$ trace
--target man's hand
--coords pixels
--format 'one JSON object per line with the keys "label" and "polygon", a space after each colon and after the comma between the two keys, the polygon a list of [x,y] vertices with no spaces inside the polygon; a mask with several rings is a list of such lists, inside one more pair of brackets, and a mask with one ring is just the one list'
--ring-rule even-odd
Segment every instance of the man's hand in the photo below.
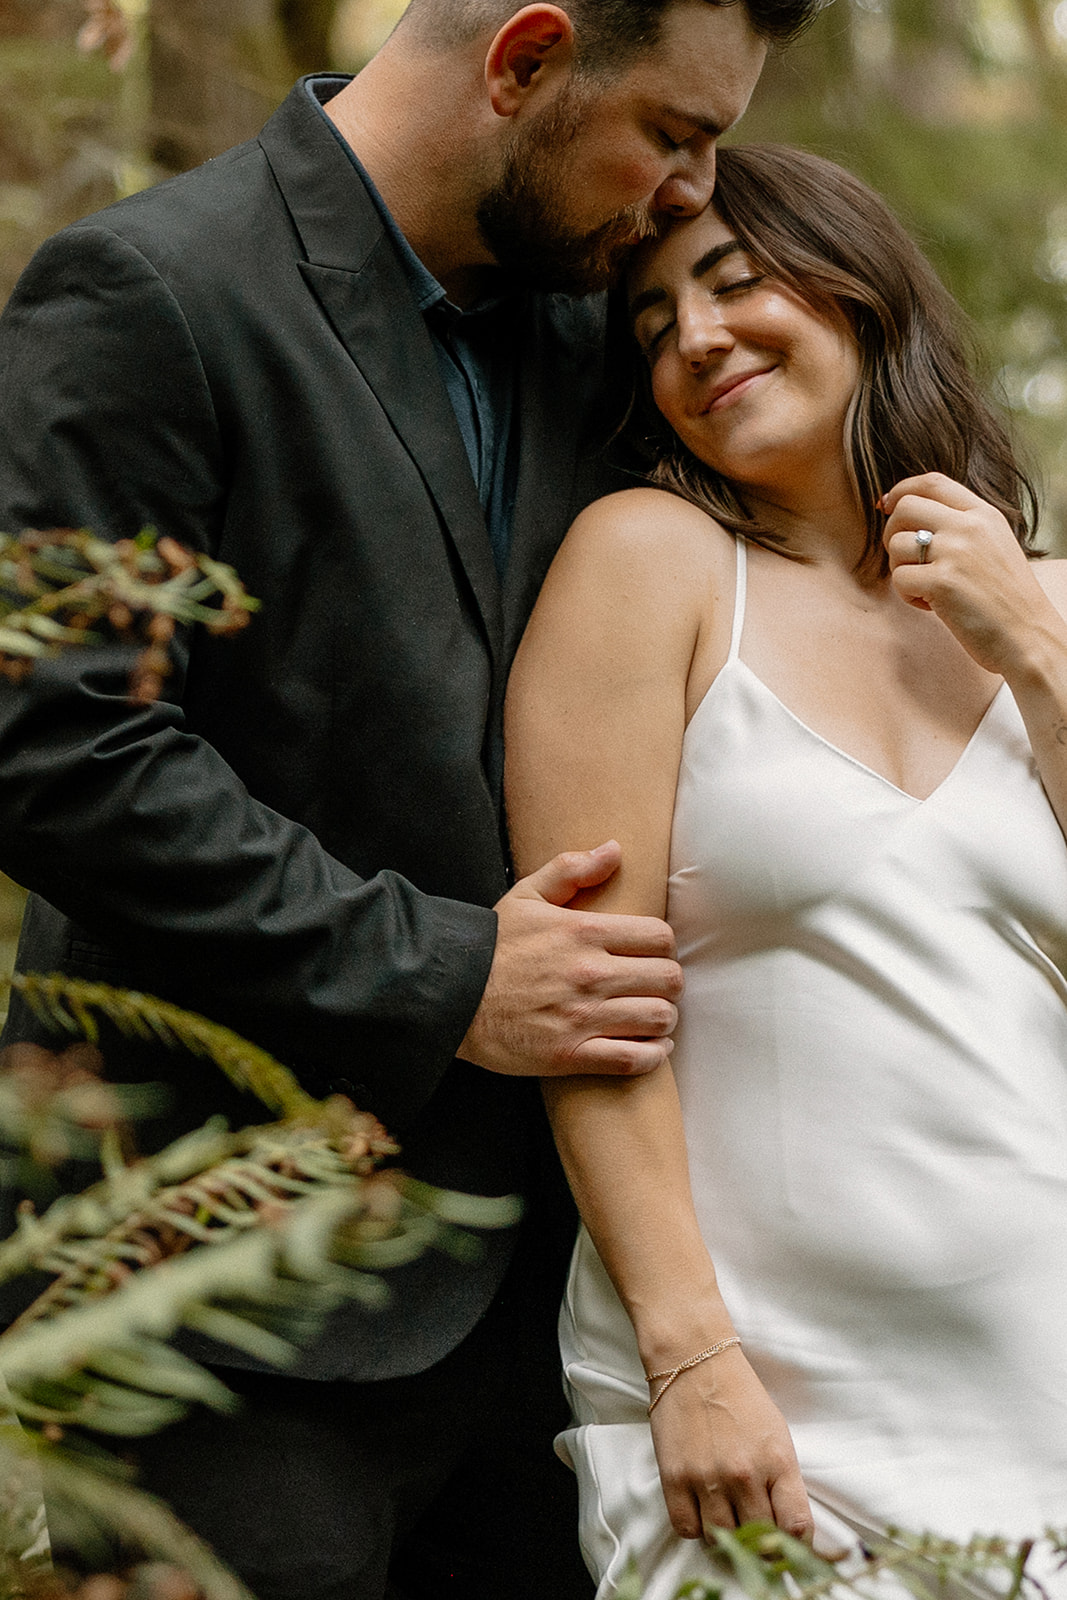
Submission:
{"label": "man's hand", "polygon": [[510,1075],[561,1076],[580,1074],[635,1075],[653,1070],[668,1058],[683,982],[669,925],[656,918],[567,909],[567,903],[583,889],[601,884],[617,870],[622,852],[614,840],[591,851],[563,853],[514,886],[497,904],[498,940],[484,997],[457,1054],[486,1069]]}

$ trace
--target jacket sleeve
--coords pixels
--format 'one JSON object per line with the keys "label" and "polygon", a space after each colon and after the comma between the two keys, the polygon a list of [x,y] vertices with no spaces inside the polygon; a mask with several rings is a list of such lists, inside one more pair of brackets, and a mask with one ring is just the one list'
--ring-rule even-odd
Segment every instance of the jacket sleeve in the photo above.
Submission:
{"label": "jacket sleeve", "polygon": [[[323,1092],[339,1073],[356,1083],[369,1108],[399,1127],[428,1101],[476,1010],[492,959],[496,917],[487,908],[426,895],[391,871],[363,880],[326,852],[308,830],[258,802],[214,748],[187,728],[181,707],[189,640],[179,638],[164,699],[147,708],[133,707],[126,696],[129,653],[115,645],[75,652],[36,667],[23,686],[0,685],[0,867],[147,973],[158,988],[246,1032],[294,1066],[313,1092]],[[45,246],[27,270],[0,323],[0,527],[86,526],[105,537],[130,536],[149,524],[199,549],[212,549],[226,508],[226,454],[205,371],[179,303],[152,264],[133,246],[99,223],[71,229]]]}

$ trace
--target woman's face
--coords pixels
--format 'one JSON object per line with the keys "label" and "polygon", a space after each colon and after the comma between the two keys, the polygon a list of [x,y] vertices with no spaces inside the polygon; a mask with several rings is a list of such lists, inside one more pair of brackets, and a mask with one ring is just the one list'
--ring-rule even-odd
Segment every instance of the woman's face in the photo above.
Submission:
{"label": "woman's face", "polygon": [[672,226],[663,239],[639,252],[628,288],[634,331],[650,367],[653,396],[660,411],[692,453],[732,483],[758,491],[785,491],[811,476],[812,466],[844,461],[844,422],[860,373],[859,350],[844,317],[816,311],[781,281],[766,273],[746,254],[729,228],[711,210]]}

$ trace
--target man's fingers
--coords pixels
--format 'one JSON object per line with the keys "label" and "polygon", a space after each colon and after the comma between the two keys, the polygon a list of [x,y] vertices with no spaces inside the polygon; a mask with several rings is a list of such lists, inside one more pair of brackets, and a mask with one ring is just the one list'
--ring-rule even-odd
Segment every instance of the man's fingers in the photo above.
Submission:
{"label": "man's fingers", "polygon": [[544,1067],[541,1076],[597,1075],[602,1076],[642,1076],[664,1065],[674,1048],[673,1041],[668,1037],[650,1039],[612,1038],[598,1035],[585,1040],[568,1057],[558,1059]]}
{"label": "man's fingers", "polygon": [[674,1003],[682,992],[683,980],[670,927],[660,918],[585,912],[565,904],[582,888],[610,876],[618,864],[620,848],[612,841],[596,850],[561,854],[511,889],[497,904],[497,943],[483,999],[457,1051],[463,1058],[496,1072],[536,1076],[588,1073],[640,1074],[660,1066],[670,1053],[662,1040],[678,1023]]}
{"label": "man's fingers", "polygon": [[606,881],[618,868],[621,858],[621,849],[617,842],[609,841],[592,850],[565,852],[554,857],[538,870],[520,881],[515,887],[520,894],[532,893],[559,907],[565,906],[580,890],[594,887]]}
{"label": "man's fingers", "polygon": [[[675,961],[643,957],[639,955],[623,956],[598,950],[593,956],[583,959],[576,956],[573,971],[573,981],[578,1002],[606,1003],[626,997],[653,998],[657,1001],[674,1002],[682,992],[684,981],[681,969]],[[636,1026],[621,1031],[642,1034],[650,1030]]]}
{"label": "man's fingers", "polygon": [[585,942],[602,948],[611,954],[631,958],[637,956],[662,957],[673,966],[676,947],[673,931],[667,923],[656,917],[611,913],[583,912],[582,935]]}
{"label": "man's fingers", "polygon": [[589,1012],[585,1020],[585,1028],[590,1037],[597,1036],[613,1039],[657,1039],[672,1034],[677,1025],[677,1008],[668,1000],[650,996],[627,995],[605,1002]]}

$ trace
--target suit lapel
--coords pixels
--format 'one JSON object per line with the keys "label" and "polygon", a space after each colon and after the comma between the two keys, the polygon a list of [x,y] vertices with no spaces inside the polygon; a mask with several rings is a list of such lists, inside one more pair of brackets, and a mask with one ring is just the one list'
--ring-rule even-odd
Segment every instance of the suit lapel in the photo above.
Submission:
{"label": "suit lapel", "polygon": [[299,83],[263,131],[260,140],[300,236],[307,258],[299,268],[418,468],[470,584],[494,659],[500,659],[503,641],[503,617],[499,583],[483,515],[456,420],[444,388],[432,342],[379,215],[348,156]]}

